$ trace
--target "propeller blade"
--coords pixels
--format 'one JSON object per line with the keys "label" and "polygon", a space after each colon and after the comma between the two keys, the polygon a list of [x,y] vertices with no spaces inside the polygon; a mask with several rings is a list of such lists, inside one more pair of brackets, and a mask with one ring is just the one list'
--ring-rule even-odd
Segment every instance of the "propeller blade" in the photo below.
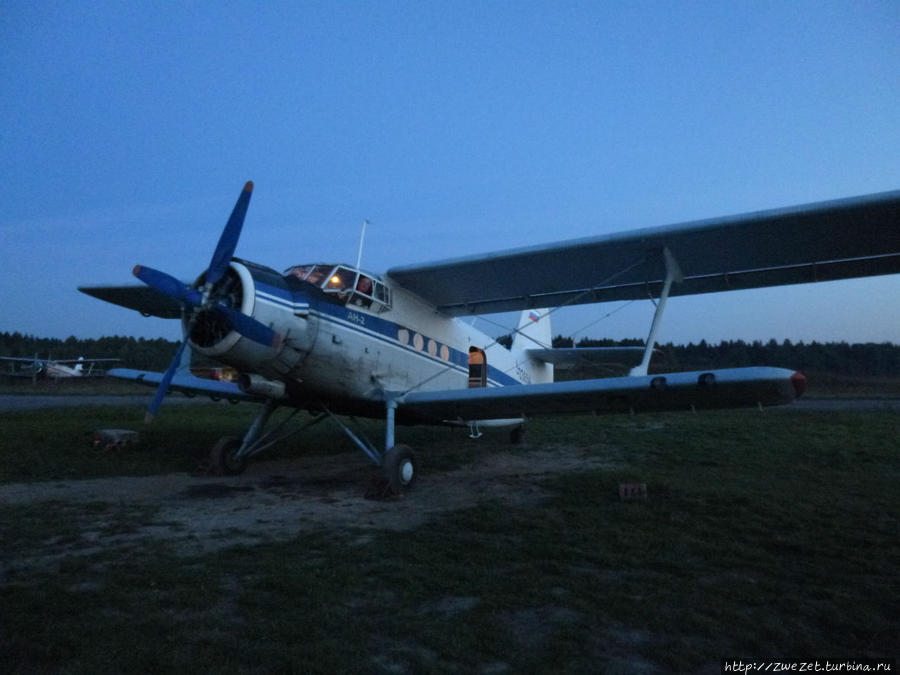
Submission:
{"label": "propeller blade", "polygon": [[224,305],[218,305],[211,308],[222,316],[236,332],[247,338],[263,345],[277,348],[281,343],[283,338],[270,328],[252,317]]}
{"label": "propeller blade", "polygon": [[154,419],[167,393],[170,384],[180,364],[183,353],[187,345],[188,340],[185,336],[163,377],[146,413],[144,420],[145,424],[150,424]]}
{"label": "propeller blade", "polygon": [[245,185],[224,228],[212,257],[206,276],[206,283],[214,284],[220,280],[226,271],[236,248],[254,186],[252,181],[248,181]]}
{"label": "propeller blade", "polygon": [[191,288],[179,280],[165,273],[146,266],[136,265],[133,270],[133,275],[152,288],[168,296],[193,307],[199,306],[202,302],[202,297],[201,293]]}

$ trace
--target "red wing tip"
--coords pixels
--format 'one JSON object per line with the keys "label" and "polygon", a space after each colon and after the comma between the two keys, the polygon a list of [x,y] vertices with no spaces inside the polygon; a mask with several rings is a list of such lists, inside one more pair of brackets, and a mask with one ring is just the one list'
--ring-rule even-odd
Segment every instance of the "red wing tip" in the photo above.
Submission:
{"label": "red wing tip", "polygon": [[807,379],[801,372],[797,371],[793,373],[790,379],[795,391],[796,397],[798,398],[802,396],[806,390],[807,386]]}
{"label": "red wing tip", "polygon": [[138,276],[142,267],[141,265],[135,265],[132,271],[133,275],[136,277]]}
{"label": "red wing tip", "polygon": [[243,189],[243,192],[252,192],[254,188],[254,185],[253,181],[247,181]]}

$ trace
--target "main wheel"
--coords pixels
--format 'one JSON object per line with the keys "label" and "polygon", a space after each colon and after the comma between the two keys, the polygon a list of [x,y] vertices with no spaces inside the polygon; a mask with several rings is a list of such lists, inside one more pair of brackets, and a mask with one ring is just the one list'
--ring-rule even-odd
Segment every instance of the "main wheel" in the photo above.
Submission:
{"label": "main wheel", "polygon": [[210,454],[210,460],[214,468],[220,473],[224,475],[240,475],[246,468],[247,464],[246,457],[236,458],[235,454],[239,449],[241,445],[241,440],[235,437],[224,437],[219,439],[213,447]]}
{"label": "main wheel", "polygon": [[402,445],[397,445],[385,452],[383,467],[391,492],[398,495],[409,491],[415,483],[417,476],[417,466],[414,454],[408,446]]}

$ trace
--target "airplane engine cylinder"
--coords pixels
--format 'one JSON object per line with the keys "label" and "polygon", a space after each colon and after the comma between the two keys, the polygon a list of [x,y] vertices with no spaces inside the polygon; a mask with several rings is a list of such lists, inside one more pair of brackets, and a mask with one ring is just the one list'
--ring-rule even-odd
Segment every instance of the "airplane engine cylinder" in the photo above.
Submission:
{"label": "airplane engine cylinder", "polygon": [[238,381],[238,386],[244,393],[256,395],[271,399],[281,399],[286,398],[286,390],[284,382],[270,380],[255,374],[240,374]]}

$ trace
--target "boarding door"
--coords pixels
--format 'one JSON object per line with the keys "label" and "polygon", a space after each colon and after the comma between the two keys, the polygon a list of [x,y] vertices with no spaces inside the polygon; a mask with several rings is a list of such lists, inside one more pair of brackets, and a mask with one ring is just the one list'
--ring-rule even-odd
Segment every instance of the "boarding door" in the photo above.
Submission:
{"label": "boarding door", "polygon": [[479,388],[486,387],[487,383],[487,362],[484,350],[473,346],[469,348],[469,361],[468,388]]}

